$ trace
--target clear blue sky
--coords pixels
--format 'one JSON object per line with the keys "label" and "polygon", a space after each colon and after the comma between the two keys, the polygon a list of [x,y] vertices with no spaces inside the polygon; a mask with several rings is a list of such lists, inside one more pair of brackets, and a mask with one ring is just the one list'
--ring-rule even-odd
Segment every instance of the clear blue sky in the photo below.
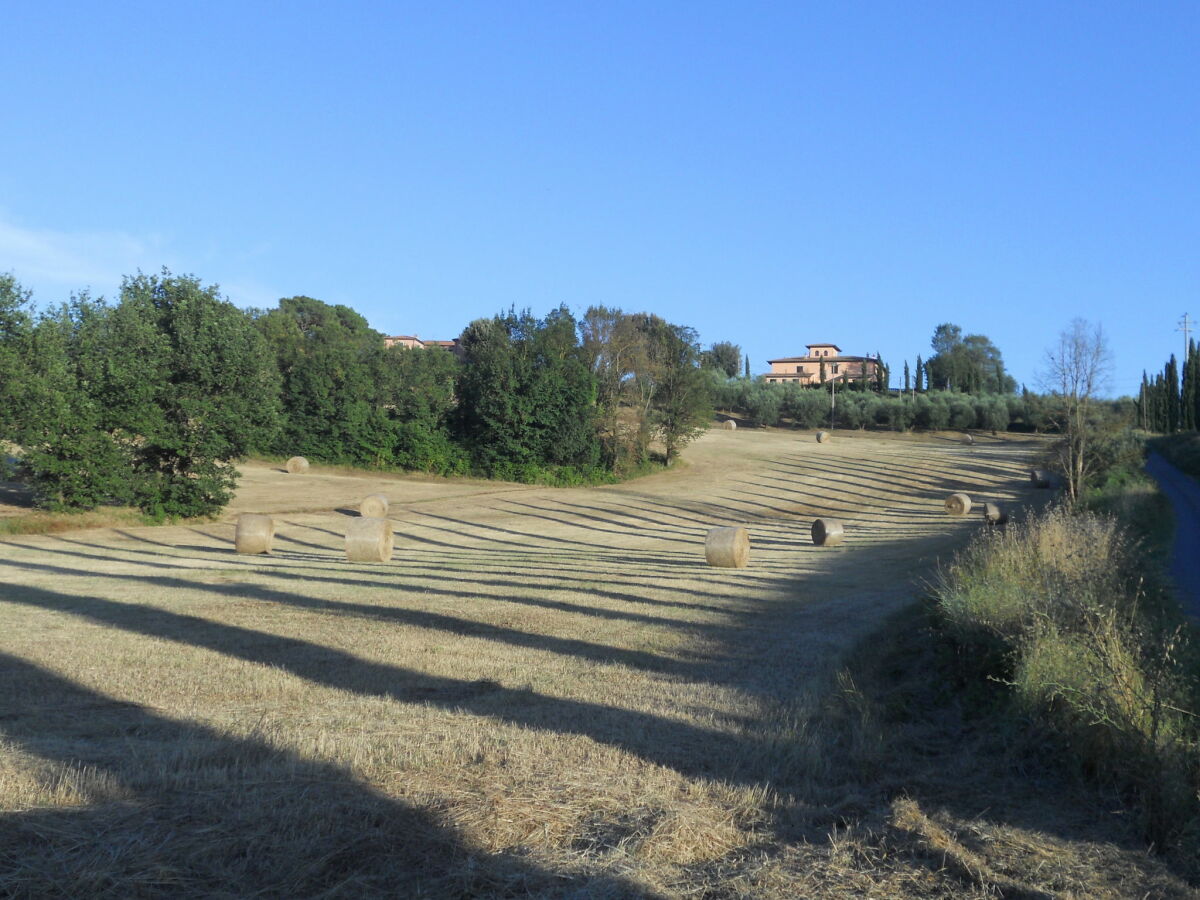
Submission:
{"label": "clear blue sky", "polygon": [[469,320],[510,307],[613,305],[696,327],[704,343],[731,339],[748,351],[755,371],[816,341],[835,341],[848,353],[880,352],[898,374],[945,320],[994,340],[1016,378],[1033,386],[1044,350],[1075,315],[1103,323],[1115,354],[1113,393],[1136,392],[1142,369],[1155,369],[1183,346],[1177,324],[1184,311],[1200,316],[1200,4],[1189,3],[911,3],[497,2],[482,3],[15,2],[6,6],[0,80],[6,126],[0,144],[0,271],[12,271],[46,305],[84,286],[112,298],[123,274],[169,267],[219,284],[239,306],[265,306],[297,293],[352,306],[382,332],[453,338]]}

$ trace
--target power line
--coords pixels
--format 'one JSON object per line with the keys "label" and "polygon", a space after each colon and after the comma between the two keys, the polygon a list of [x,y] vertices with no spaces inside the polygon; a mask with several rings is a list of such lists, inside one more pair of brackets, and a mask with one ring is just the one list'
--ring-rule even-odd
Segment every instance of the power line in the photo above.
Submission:
{"label": "power line", "polygon": [[1175,330],[1183,332],[1184,338],[1184,353],[1183,358],[1186,360],[1190,347],[1190,335],[1192,328],[1192,320],[1186,311],[1181,319],[1179,327]]}

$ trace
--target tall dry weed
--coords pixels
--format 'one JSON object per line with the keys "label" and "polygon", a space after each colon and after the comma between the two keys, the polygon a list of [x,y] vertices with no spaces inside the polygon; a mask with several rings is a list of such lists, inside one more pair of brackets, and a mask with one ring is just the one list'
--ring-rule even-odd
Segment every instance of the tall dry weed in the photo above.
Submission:
{"label": "tall dry weed", "polygon": [[973,543],[942,575],[934,591],[944,629],[974,672],[1010,684],[1015,710],[1035,723],[1044,735],[1069,751],[1088,773],[1117,784],[1137,803],[1146,836],[1159,847],[1193,855],[1200,818],[1200,730],[1193,710],[1197,693],[1182,659],[1190,652],[1183,628],[1169,626],[1145,582],[1138,546],[1113,518],[1056,507],[1020,526]]}

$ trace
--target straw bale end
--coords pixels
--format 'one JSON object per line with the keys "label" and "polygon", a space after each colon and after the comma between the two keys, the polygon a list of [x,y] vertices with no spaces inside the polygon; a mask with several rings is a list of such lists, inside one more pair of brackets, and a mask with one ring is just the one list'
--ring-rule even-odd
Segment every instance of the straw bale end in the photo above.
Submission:
{"label": "straw bale end", "polygon": [[829,519],[816,519],[811,526],[811,537],[815,546],[836,546],[842,544],[845,535],[843,523],[837,520]]}
{"label": "straw bale end", "polygon": [[359,509],[360,515],[365,518],[382,518],[387,516],[389,509],[389,502],[386,496],[382,494],[372,494],[363,499],[360,504]]}
{"label": "straw bale end", "polygon": [[970,512],[972,505],[972,501],[968,494],[960,492],[955,492],[945,499],[945,509],[948,514],[956,516],[963,516]]}

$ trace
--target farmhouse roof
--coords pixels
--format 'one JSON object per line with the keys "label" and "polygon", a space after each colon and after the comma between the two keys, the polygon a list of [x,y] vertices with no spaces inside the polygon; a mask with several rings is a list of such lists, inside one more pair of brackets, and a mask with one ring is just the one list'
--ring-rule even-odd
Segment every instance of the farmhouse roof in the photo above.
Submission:
{"label": "farmhouse roof", "polygon": [[[839,351],[839,355],[832,357],[816,357],[811,355],[787,357],[767,360],[767,364],[795,362],[805,362],[818,361],[822,360],[831,362],[876,360],[876,358],[872,356],[841,355]],[[832,345],[809,345],[812,346],[834,346]]]}

